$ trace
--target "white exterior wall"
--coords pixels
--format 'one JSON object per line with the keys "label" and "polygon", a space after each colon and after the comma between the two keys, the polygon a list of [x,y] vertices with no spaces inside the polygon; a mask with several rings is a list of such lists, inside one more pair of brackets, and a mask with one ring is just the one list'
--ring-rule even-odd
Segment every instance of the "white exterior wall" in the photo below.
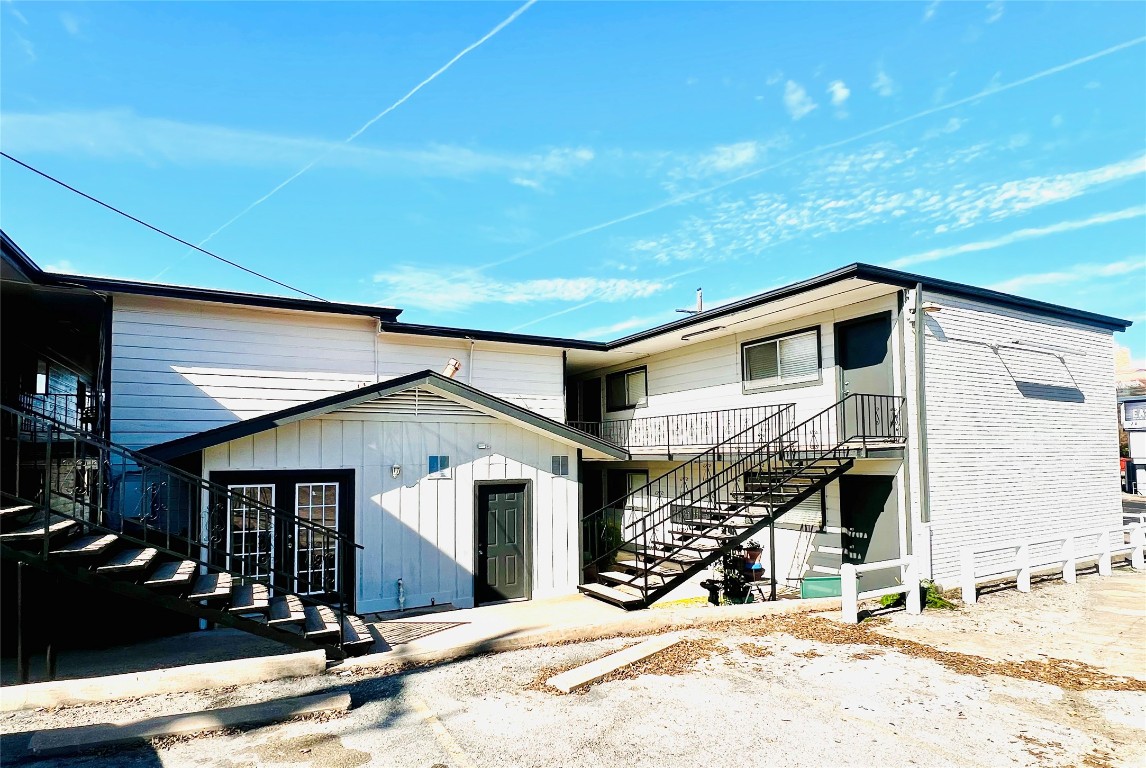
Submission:
{"label": "white exterior wall", "polygon": [[118,295],[113,298],[111,439],[134,448],[145,447],[342,392],[379,381],[427,369],[440,371],[452,356],[464,364],[459,380],[560,421],[564,417],[562,350],[552,348],[477,342],[470,355],[470,342],[390,334],[376,335],[374,318],[234,306],[197,301]]}
{"label": "white exterior wall", "polygon": [[[625,364],[597,370],[577,377],[585,379],[642,366],[647,368],[648,406],[628,410],[605,412],[605,419],[624,419],[778,404],[795,403],[797,421],[809,417],[840,400],[835,355],[834,323],[890,310],[892,317],[894,393],[898,393],[900,364],[897,339],[896,297],[889,296],[844,306],[838,309],[685,346],[675,350],[637,358]],[[821,380],[817,383],[750,392],[743,388],[741,349],[743,343],[816,326],[820,327],[821,363]]]}
{"label": "white exterior wall", "polygon": [[[909,323],[905,340],[909,386],[909,435],[915,551],[929,558],[932,578],[950,583],[957,576],[960,549],[965,545],[1120,524],[1112,332],[1067,321],[925,291],[924,300],[937,303],[943,309],[927,316],[925,341],[927,424],[931,524],[920,524],[914,334]],[[1073,352],[1061,361],[1052,354],[1014,347],[1015,341],[1052,346]]]}
{"label": "white exterior wall", "polygon": [[[355,540],[365,548],[358,552],[355,578],[359,613],[398,609],[398,578],[403,580],[406,608],[445,603],[467,608],[474,604],[475,502],[474,480],[530,481],[532,497],[532,596],[536,598],[575,592],[579,576],[579,491],[576,450],[521,428],[479,415],[432,422],[381,414],[341,412],[284,426],[203,451],[204,478],[212,472],[231,470],[354,469]],[[428,479],[427,456],[449,455],[452,467],[451,479]],[[551,475],[552,455],[569,455],[569,477]],[[391,466],[402,466],[400,478],[392,478]]]}

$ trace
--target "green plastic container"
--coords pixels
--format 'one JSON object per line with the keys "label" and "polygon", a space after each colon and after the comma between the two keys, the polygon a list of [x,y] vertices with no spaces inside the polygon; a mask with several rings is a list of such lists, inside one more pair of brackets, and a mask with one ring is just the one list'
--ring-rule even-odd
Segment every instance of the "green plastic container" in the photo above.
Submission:
{"label": "green plastic container", "polygon": [[801,598],[837,597],[841,596],[841,576],[825,576],[823,577],[805,577],[801,583]]}

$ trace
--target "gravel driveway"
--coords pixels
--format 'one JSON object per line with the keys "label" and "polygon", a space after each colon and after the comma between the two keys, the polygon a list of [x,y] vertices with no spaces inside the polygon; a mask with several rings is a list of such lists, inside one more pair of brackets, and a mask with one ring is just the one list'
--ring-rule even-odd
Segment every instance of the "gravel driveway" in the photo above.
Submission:
{"label": "gravel driveway", "polygon": [[[513,652],[381,676],[334,675],[205,693],[44,712],[15,712],[2,722],[5,733],[240,703],[334,687],[350,688],[355,706],[349,714],[73,759],[68,766],[391,766],[467,768],[471,766],[696,766],[700,765],[799,766],[1146,766],[1146,671],[1134,660],[1105,665],[1101,649],[1055,659],[1045,629],[1104,621],[1115,636],[1141,618],[1125,611],[1087,616],[1097,602],[1085,596],[1110,590],[1136,596],[1138,608],[1146,608],[1146,574],[1118,573],[1112,580],[1085,575],[1075,587],[1058,583],[1039,584],[1030,596],[1009,591],[985,596],[976,607],[952,613],[927,613],[920,619],[899,614],[850,628],[823,617],[774,617],[685,632],[683,643],[633,669],[577,693],[561,696],[543,685],[549,674],[589,661],[637,640],[624,638]],[[18,737],[7,736],[4,763],[9,764]]]}

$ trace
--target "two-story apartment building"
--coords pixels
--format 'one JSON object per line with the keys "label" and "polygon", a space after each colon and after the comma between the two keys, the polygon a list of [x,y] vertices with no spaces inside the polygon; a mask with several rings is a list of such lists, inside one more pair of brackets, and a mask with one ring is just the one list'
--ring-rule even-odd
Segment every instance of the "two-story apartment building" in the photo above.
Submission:
{"label": "two-story apartment building", "polygon": [[[940,581],[953,578],[961,545],[994,537],[1117,524],[1120,519],[1115,462],[1113,333],[1130,322],[960,284],[859,264],[606,343],[403,323],[400,310],[44,273],[5,238],[5,255],[45,291],[63,291],[101,302],[103,349],[94,382],[108,409],[106,438],[316,526],[304,531],[246,511],[233,497],[219,538],[228,549],[227,566],[248,581],[290,570],[294,587],[323,595],[336,581],[360,613],[447,602],[457,606],[583,590],[632,608],[650,602],[748,538],[767,542],[761,564],[774,583],[795,585],[808,576],[837,573],[841,564],[918,555],[925,574]],[[348,555],[323,536],[327,528],[353,539],[359,547]]]}

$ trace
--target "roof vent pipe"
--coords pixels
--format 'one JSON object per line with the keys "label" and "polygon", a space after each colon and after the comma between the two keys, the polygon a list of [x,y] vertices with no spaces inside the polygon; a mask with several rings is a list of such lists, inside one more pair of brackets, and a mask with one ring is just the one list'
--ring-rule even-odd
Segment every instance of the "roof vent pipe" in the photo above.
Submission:
{"label": "roof vent pipe", "polygon": [[442,372],[442,375],[448,378],[454,378],[457,373],[461,368],[461,362],[454,358],[451,358],[447,363]]}

